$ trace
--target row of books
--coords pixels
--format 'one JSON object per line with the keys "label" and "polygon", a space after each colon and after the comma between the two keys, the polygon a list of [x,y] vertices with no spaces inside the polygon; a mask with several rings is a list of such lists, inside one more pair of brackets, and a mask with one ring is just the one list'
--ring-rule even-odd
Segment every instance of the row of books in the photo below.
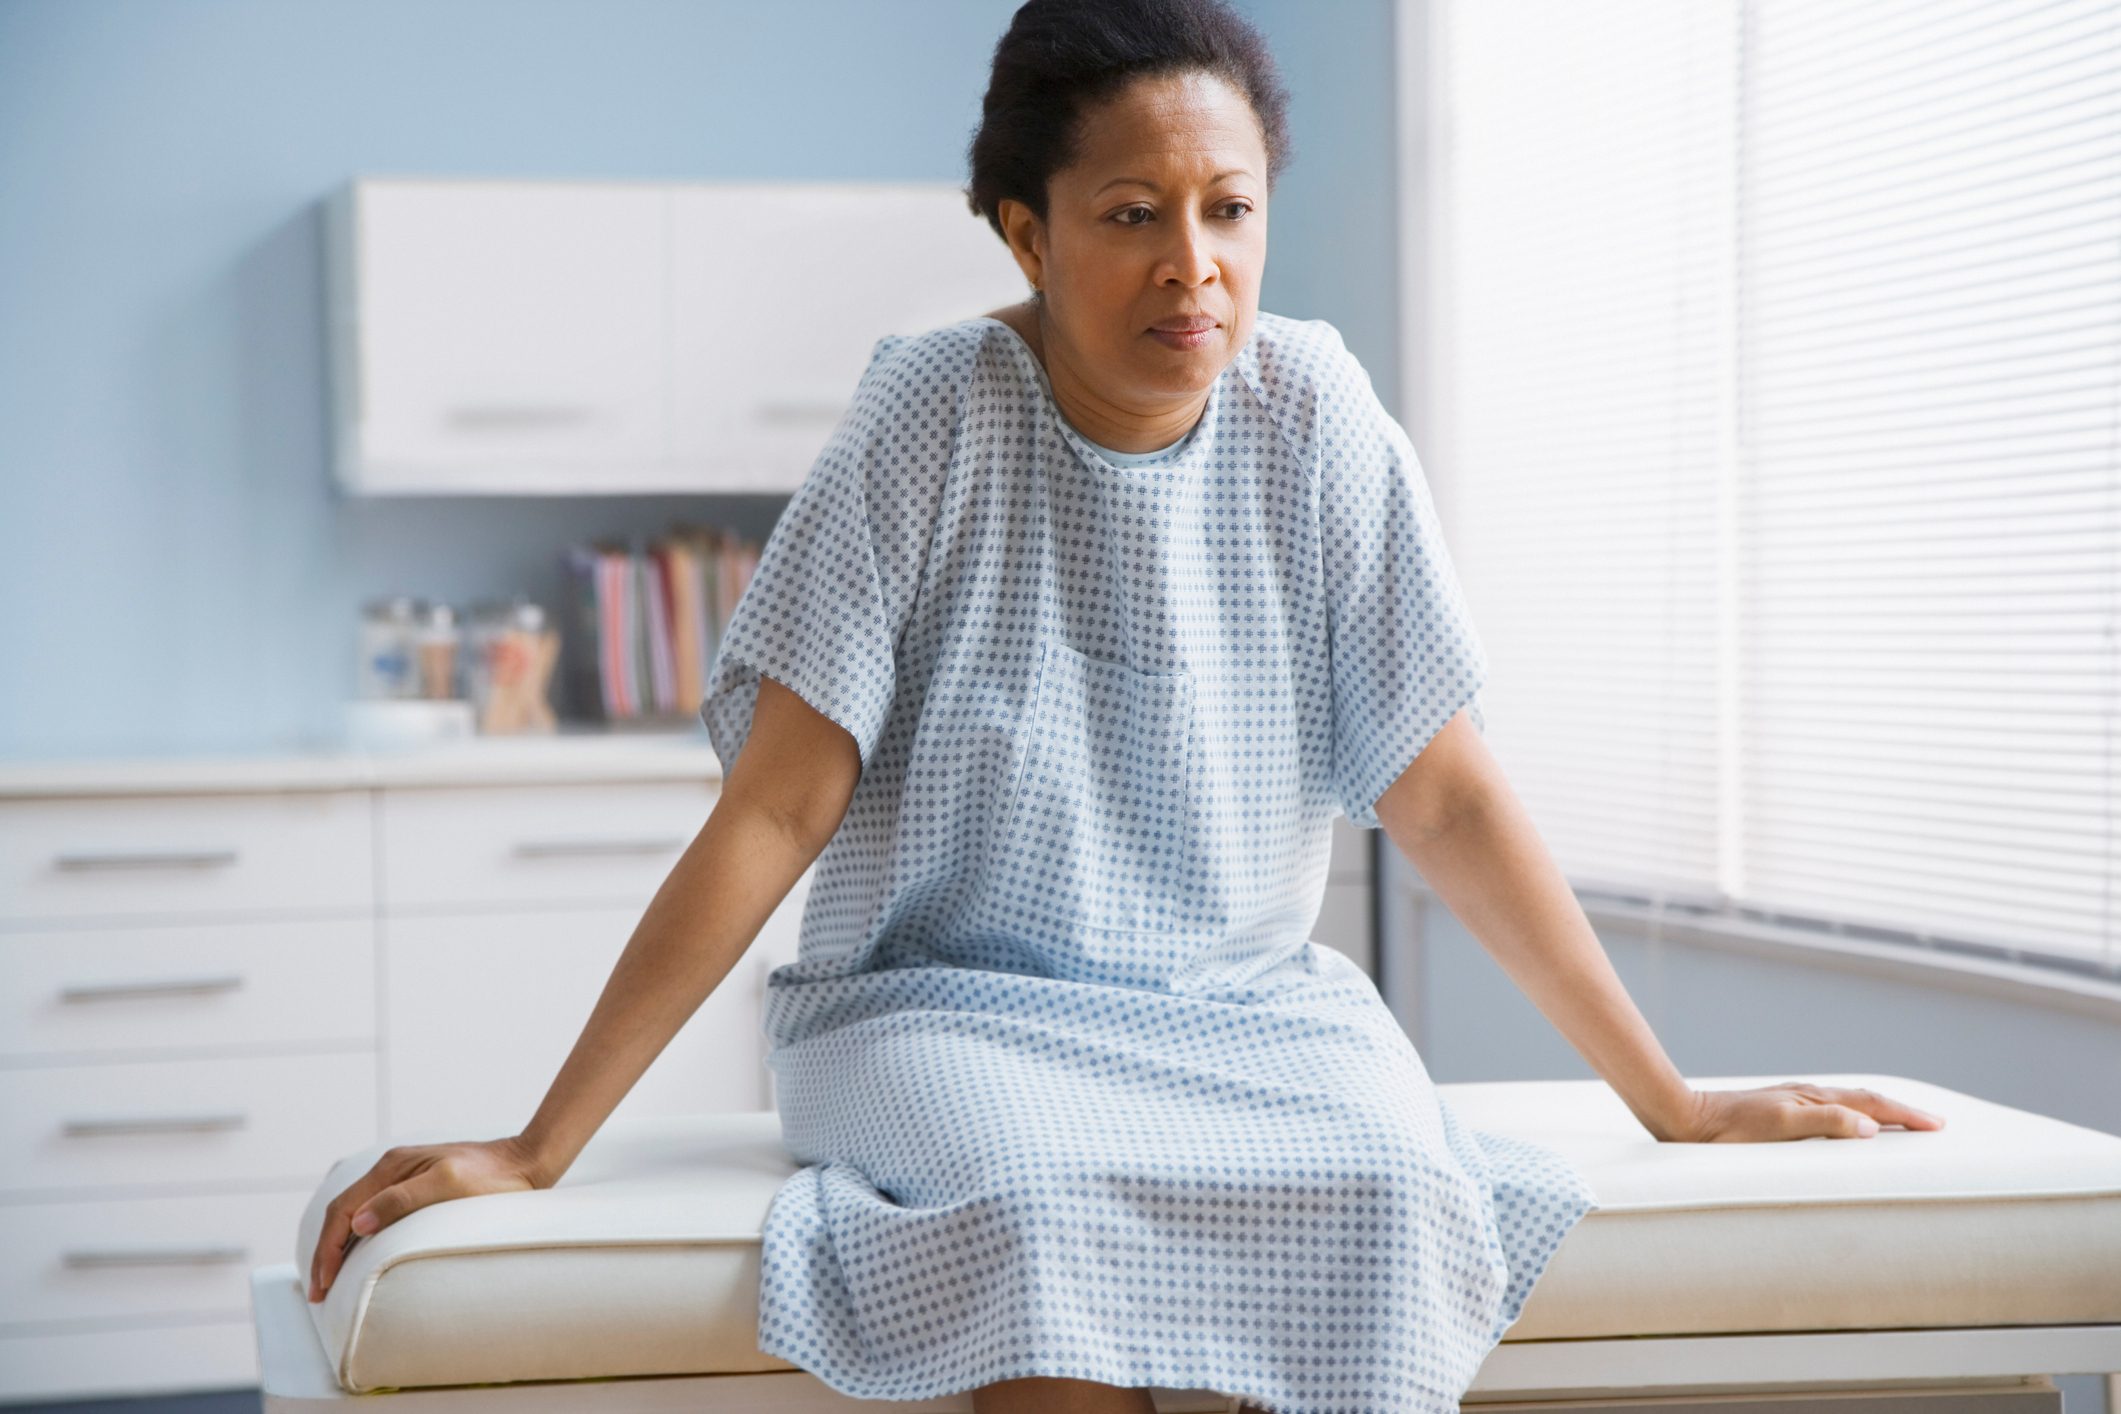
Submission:
{"label": "row of books", "polygon": [[623,543],[596,541],[569,546],[565,552],[569,602],[563,675],[575,715],[607,722],[660,721],[694,716],[704,696],[706,673],[764,547],[721,526],[677,524],[661,536],[635,538]]}

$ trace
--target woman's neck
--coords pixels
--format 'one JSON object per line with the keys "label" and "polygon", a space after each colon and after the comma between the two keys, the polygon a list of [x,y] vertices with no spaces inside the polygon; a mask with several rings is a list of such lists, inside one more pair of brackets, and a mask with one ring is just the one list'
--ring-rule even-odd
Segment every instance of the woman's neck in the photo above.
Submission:
{"label": "woman's neck", "polygon": [[1073,375],[1063,358],[1060,369],[1048,355],[1049,344],[1043,314],[1031,301],[993,312],[991,316],[1009,325],[1024,339],[1043,369],[1063,417],[1086,439],[1116,452],[1137,453],[1160,450],[1185,437],[1202,415],[1208,397],[1205,391],[1188,404],[1155,418],[1133,417],[1101,405]]}

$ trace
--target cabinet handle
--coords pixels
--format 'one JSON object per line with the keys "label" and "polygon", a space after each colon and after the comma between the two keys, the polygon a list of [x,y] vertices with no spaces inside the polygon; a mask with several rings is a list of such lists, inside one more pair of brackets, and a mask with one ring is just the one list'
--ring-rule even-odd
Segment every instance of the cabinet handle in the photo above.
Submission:
{"label": "cabinet handle", "polygon": [[244,981],[240,975],[223,977],[87,984],[80,984],[63,987],[60,994],[62,1002],[73,1003],[130,998],[156,995],[224,992],[239,989]]}
{"label": "cabinet handle", "polygon": [[578,424],[596,420],[596,410],[589,407],[560,404],[461,404],[447,410],[446,419],[451,426],[464,430],[513,430],[532,427]]}
{"label": "cabinet handle", "polygon": [[248,1117],[241,1113],[189,1116],[156,1116],[132,1118],[66,1120],[62,1131],[70,1137],[173,1132],[211,1132],[244,1128]]}
{"label": "cabinet handle", "polygon": [[658,854],[682,848],[685,842],[681,837],[664,837],[651,839],[522,841],[514,845],[514,854],[521,858],[543,858],[569,856],[612,856]]}
{"label": "cabinet handle", "polygon": [[77,871],[107,869],[178,867],[217,867],[231,865],[237,861],[238,852],[232,848],[211,850],[157,850],[126,852],[88,852],[66,853],[55,856],[54,863],[59,870]]}
{"label": "cabinet handle", "polygon": [[64,1265],[70,1268],[97,1268],[127,1266],[214,1265],[249,1262],[250,1252],[245,1246],[199,1247],[200,1248],[69,1250],[63,1254]]}

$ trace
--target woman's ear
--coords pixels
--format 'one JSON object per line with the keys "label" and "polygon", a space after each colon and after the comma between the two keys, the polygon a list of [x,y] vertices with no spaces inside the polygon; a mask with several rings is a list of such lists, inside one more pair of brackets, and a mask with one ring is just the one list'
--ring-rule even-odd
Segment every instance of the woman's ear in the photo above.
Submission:
{"label": "woman's ear", "polygon": [[1013,198],[1004,198],[997,205],[997,216],[1013,255],[1028,282],[1035,288],[1043,288],[1046,242],[1043,224],[1026,203]]}

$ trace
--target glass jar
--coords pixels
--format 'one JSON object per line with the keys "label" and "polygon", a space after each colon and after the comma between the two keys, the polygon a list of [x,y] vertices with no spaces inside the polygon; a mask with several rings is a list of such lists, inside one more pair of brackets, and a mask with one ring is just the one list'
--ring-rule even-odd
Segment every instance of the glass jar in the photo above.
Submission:
{"label": "glass jar", "polygon": [[558,657],[559,637],[542,606],[520,595],[504,602],[489,602],[474,606],[469,613],[467,678],[480,733],[497,735],[556,731],[557,721],[549,700],[549,688]]}
{"label": "glass jar", "polygon": [[433,700],[459,698],[458,681],[459,650],[462,638],[454,609],[446,603],[432,603],[427,605],[414,630],[416,658],[417,696]]}
{"label": "glass jar", "polygon": [[400,594],[374,600],[364,605],[359,625],[355,696],[366,699],[407,699],[420,695],[416,666],[416,632],[427,607],[425,600]]}

